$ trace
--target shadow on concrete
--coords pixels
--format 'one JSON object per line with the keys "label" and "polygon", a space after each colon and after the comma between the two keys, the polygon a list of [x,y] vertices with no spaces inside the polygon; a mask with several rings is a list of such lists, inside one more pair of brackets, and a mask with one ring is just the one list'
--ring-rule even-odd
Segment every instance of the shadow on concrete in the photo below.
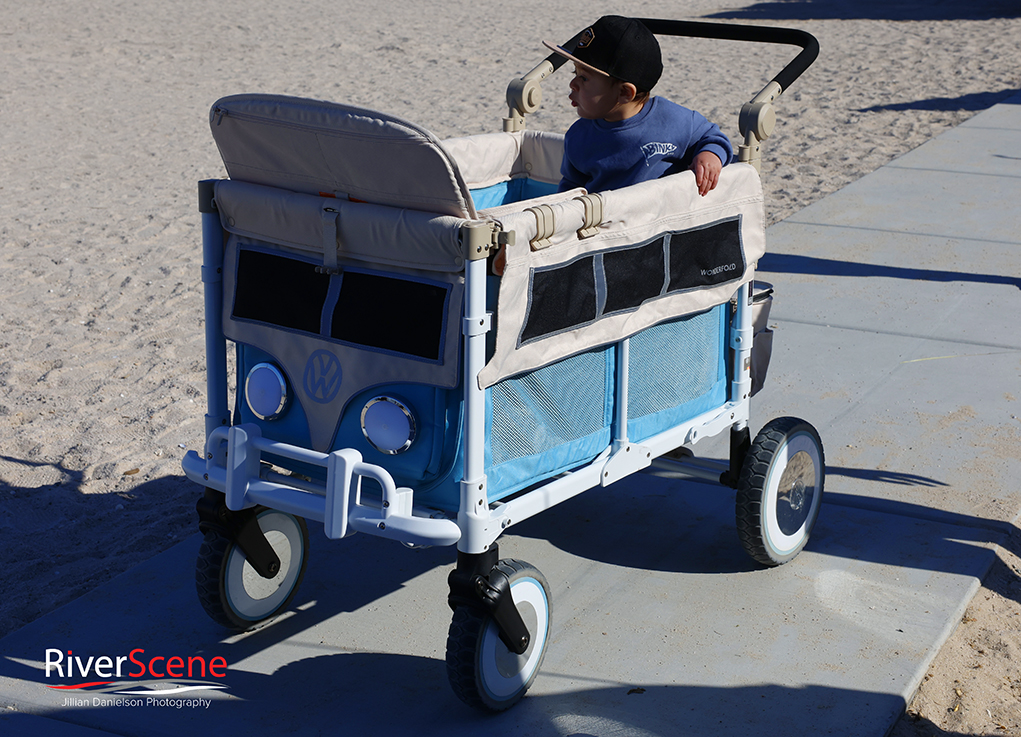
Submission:
{"label": "shadow on concrete", "polygon": [[[891,555],[892,551],[884,545],[860,545],[848,540],[820,541],[812,550],[853,557],[857,560],[908,567],[953,572],[954,559],[963,559],[978,546],[998,545],[1016,555],[1021,555],[1021,531],[1009,522],[936,509],[902,501],[830,492],[826,492],[820,524],[825,528],[824,513],[839,514],[843,510],[857,510],[874,515],[877,522],[886,519],[898,520],[891,528],[891,534],[907,534],[911,528],[924,528],[937,534],[920,534],[917,551],[907,550]],[[1021,578],[997,556],[983,580],[989,588],[1005,598],[1021,603]],[[925,564],[926,560],[942,559],[946,565],[932,569]],[[828,475],[840,475],[843,469],[827,468]],[[875,479],[887,481],[884,475]]]}
{"label": "shadow on concrete", "polygon": [[1021,289],[1021,277],[993,274],[978,274],[961,272],[890,266],[806,256],[774,253],[767,253],[759,260],[758,273],[777,273],[856,277],[877,277],[949,283],[954,282],[967,282],[1011,286]]}
{"label": "shadow on concrete", "polygon": [[912,101],[908,102],[874,106],[861,109],[860,112],[901,111],[914,110],[939,111],[964,111],[979,112],[1006,101],[1018,95],[1019,89],[1005,89],[997,92],[972,93],[952,98],[946,97]]}
{"label": "shadow on concrete", "polygon": [[[204,615],[195,597],[183,590],[193,568],[198,536],[127,573],[114,603],[106,586],[88,593],[77,607],[93,615],[72,630],[59,619],[26,627],[5,652],[39,660],[43,647],[71,647],[80,652],[120,654],[140,646],[167,656],[172,648],[228,660],[228,700],[214,701],[209,709],[62,707],[63,692],[54,692],[53,709],[32,708],[49,719],[131,735],[233,733],[240,724],[258,724],[261,733],[333,733],[405,735],[610,735],[780,735],[820,733],[855,735],[874,732],[903,715],[905,704],[901,696],[816,685],[793,687],[767,683],[748,687],[665,686],[652,680],[625,684],[592,678],[591,688],[579,688],[577,675],[568,690],[557,689],[558,672],[543,671],[544,695],[529,696],[509,714],[478,715],[457,702],[448,686],[441,644],[446,632],[445,572],[453,563],[452,548],[407,551],[389,541],[362,535],[331,542],[312,524],[309,570],[289,613],[242,637],[231,637]],[[504,557],[515,556],[515,537],[534,537],[589,560],[654,571],[714,574],[758,569],[743,551],[734,528],[734,492],[721,486],[641,475],[609,487],[593,489],[514,527],[500,542]],[[829,492],[809,547],[812,554],[974,576],[974,545],[1003,540],[1004,523],[900,502]],[[423,612],[381,611],[383,621],[433,622],[419,636],[435,642],[435,657],[355,651],[340,654],[318,650],[314,630],[328,619],[343,632],[345,613],[363,609],[421,575],[432,577],[436,600],[422,602]],[[935,487],[943,482],[912,474],[833,467],[830,476]],[[46,687],[37,666],[2,657],[0,676]],[[1019,598],[1014,572],[999,571],[1011,598]],[[260,654],[287,642],[277,661],[260,659]],[[1019,551],[1015,534],[1008,544]],[[86,688],[77,698],[90,698]]]}
{"label": "shadow on concrete", "polygon": [[[763,570],[744,550],[736,532],[735,492],[723,486],[642,475],[638,483],[594,489],[514,527],[510,533],[544,540],[573,555],[613,565],[644,570],[713,575]],[[1013,526],[1005,522],[886,499],[827,491],[819,518],[806,549],[816,554],[857,561],[961,575],[972,575],[976,547],[997,543],[1021,555],[1021,536]],[[831,490],[836,476],[930,487],[943,486],[944,482],[911,474],[834,467],[826,469]],[[1012,571],[1010,577],[990,579],[1001,582],[996,592],[1021,603],[1021,591],[1013,584],[1018,578]]]}
{"label": "shadow on concrete", "polygon": [[[36,468],[51,467],[59,473],[59,482],[28,488],[0,481],[0,559],[18,562],[0,570],[0,591],[7,592],[0,600],[0,637],[73,600],[106,581],[178,543],[196,530],[197,518],[194,509],[197,487],[182,476],[166,476],[136,483],[131,476],[125,476],[123,489],[101,494],[83,492],[84,472],[57,464],[0,456],[7,463]],[[34,591],[45,592],[44,598],[29,599],[19,596],[20,583],[31,577]],[[105,538],[97,542],[98,530],[109,531]]]}
{"label": "shadow on concrete", "polygon": [[785,21],[796,20],[842,20],[849,19],[915,21],[987,20],[1021,17],[1021,8],[1015,0],[971,0],[964,2],[957,0],[769,0],[764,2],[757,2],[744,8],[719,12],[704,17],[722,19],[773,20]]}
{"label": "shadow on concrete", "polygon": [[[572,689],[549,695],[529,694],[509,712],[482,715],[461,704],[449,690],[443,659],[390,654],[356,653],[307,656],[287,664],[270,675],[231,669],[228,680],[231,700],[216,700],[209,708],[181,709],[150,707],[67,707],[36,711],[40,716],[97,729],[110,729],[113,722],[119,735],[232,734],[238,725],[258,725],[261,734],[336,734],[428,737],[434,735],[569,735],[573,737],[603,737],[607,735],[721,737],[788,737],[793,734],[872,734],[881,722],[891,723],[906,708],[901,696],[814,685],[800,686],[764,685],[729,687],[659,685],[653,682],[619,684],[593,679],[592,688]],[[542,672],[539,677],[555,683],[559,674]],[[91,698],[86,691],[79,698]]]}
{"label": "shadow on concrete", "polygon": [[[82,595],[89,599],[98,585],[191,535],[190,551],[179,554],[171,575],[192,577],[199,541],[194,505],[195,485],[182,477],[166,477],[138,484],[127,493],[88,498],[71,486],[55,488],[58,510],[36,510],[38,490],[19,490],[0,510],[3,548],[20,563],[0,575],[1,590],[15,591],[26,571],[58,597],[44,602],[20,602],[12,596],[0,601],[1,636]],[[754,571],[762,568],[745,553],[736,533],[734,490],[718,485],[639,474],[607,488],[595,488],[514,526],[500,540],[502,557],[515,557],[515,536],[545,540],[557,548],[583,558],[637,570],[713,575]],[[998,542],[1021,556],[1021,539],[1007,523],[886,499],[834,492],[834,478],[933,488],[947,485],[938,479],[886,470],[828,467],[829,487],[819,521],[808,545],[809,551],[840,558],[951,573],[962,573],[974,546]],[[358,611],[427,572],[437,572],[436,607],[446,608],[445,571],[453,566],[456,554],[453,547],[409,551],[390,541],[362,534],[339,542],[326,539],[319,524],[310,523],[310,561],[306,577],[291,606],[291,614],[246,637],[251,641],[281,642],[340,613]],[[207,618],[189,585],[187,615],[204,638],[223,636],[224,630]],[[118,531],[105,548],[121,568],[114,569],[88,551],[97,549],[91,532],[98,517],[102,528]],[[1002,571],[999,594],[1021,602],[1014,572]],[[153,507],[175,510],[152,525]],[[48,536],[60,543],[42,547],[37,541]],[[99,606],[107,594],[96,593]]]}
{"label": "shadow on concrete", "polygon": [[827,476],[837,475],[846,477],[872,481],[877,481],[890,484],[907,486],[938,487],[946,487],[950,484],[931,478],[919,475],[886,470],[850,468],[827,466],[826,470]]}

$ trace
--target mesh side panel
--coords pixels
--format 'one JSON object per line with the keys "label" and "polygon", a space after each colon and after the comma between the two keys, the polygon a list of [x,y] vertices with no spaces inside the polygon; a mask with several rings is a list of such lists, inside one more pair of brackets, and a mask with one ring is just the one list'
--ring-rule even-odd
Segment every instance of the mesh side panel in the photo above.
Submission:
{"label": "mesh side panel", "polygon": [[652,327],[632,337],[630,341],[628,384],[628,418],[634,419],[680,405],[702,396],[711,390],[719,375],[720,363],[723,359],[720,311],[727,305],[722,305],[709,311]]}
{"label": "mesh side panel", "polygon": [[517,377],[504,380],[491,387],[492,425],[489,436],[492,464],[497,465],[506,461],[543,452],[598,431],[606,425],[605,411],[606,375],[607,371],[606,350],[581,354]]}

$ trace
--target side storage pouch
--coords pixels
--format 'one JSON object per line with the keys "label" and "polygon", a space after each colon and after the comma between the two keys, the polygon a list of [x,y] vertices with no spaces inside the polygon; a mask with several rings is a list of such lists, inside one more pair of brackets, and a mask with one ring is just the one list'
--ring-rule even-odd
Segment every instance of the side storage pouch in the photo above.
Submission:
{"label": "side storage pouch", "polygon": [[752,306],[753,344],[751,356],[751,397],[756,394],[763,388],[771,357],[773,338],[773,331],[768,328],[768,322],[770,310],[773,299],[773,288],[771,284],[755,280],[752,285]]}

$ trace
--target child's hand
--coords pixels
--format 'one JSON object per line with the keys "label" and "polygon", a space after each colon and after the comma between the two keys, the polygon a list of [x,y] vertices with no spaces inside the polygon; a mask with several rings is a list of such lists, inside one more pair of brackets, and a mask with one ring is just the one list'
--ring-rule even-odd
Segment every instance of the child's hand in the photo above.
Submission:
{"label": "child's hand", "polygon": [[506,267],[506,247],[500,246],[496,254],[492,264],[492,273],[497,276],[502,276]]}
{"label": "child's hand", "polygon": [[703,151],[695,156],[690,168],[695,174],[699,195],[704,196],[716,187],[722,167],[722,162],[716,154],[709,151]]}

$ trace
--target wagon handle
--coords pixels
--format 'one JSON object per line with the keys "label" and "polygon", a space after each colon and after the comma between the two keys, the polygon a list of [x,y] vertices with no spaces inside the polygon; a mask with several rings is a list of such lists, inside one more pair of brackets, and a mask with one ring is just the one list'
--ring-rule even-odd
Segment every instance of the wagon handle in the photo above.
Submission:
{"label": "wagon handle", "polygon": [[[749,102],[742,107],[738,125],[746,142],[739,147],[739,160],[750,163],[758,169],[761,156],[761,142],[769,136],[775,127],[776,119],[772,104],[818,58],[819,42],[813,35],[801,30],[775,27],[657,19],[639,19],[653,34],[784,44],[800,46],[802,51],[791,61]],[[511,82],[507,91],[509,116],[504,119],[504,131],[516,131],[525,128],[524,114],[536,112],[541,104],[541,82],[566,62],[566,58],[554,53],[522,77]],[[563,46],[569,53],[573,51],[584,32],[580,32]]]}
{"label": "wagon handle", "polygon": [[725,24],[704,22],[648,19],[639,19],[653,34],[795,45],[802,48],[801,52],[792,60],[749,102],[743,105],[739,117],[739,130],[745,140],[738,148],[738,160],[753,165],[758,171],[761,159],[761,143],[775,130],[776,116],[773,103],[817,58],[819,51],[819,41],[811,34],[803,30],[762,26]]}
{"label": "wagon handle", "polygon": [[782,44],[800,46],[803,50],[774,77],[767,89],[775,82],[780,88],[779,94],[788,89],[793,82],[815,61],[819,52],[819,41],[808,32],[796,29],[750,25],[743,25],[688,21],[649,19],[639,19],[653,34]]}

